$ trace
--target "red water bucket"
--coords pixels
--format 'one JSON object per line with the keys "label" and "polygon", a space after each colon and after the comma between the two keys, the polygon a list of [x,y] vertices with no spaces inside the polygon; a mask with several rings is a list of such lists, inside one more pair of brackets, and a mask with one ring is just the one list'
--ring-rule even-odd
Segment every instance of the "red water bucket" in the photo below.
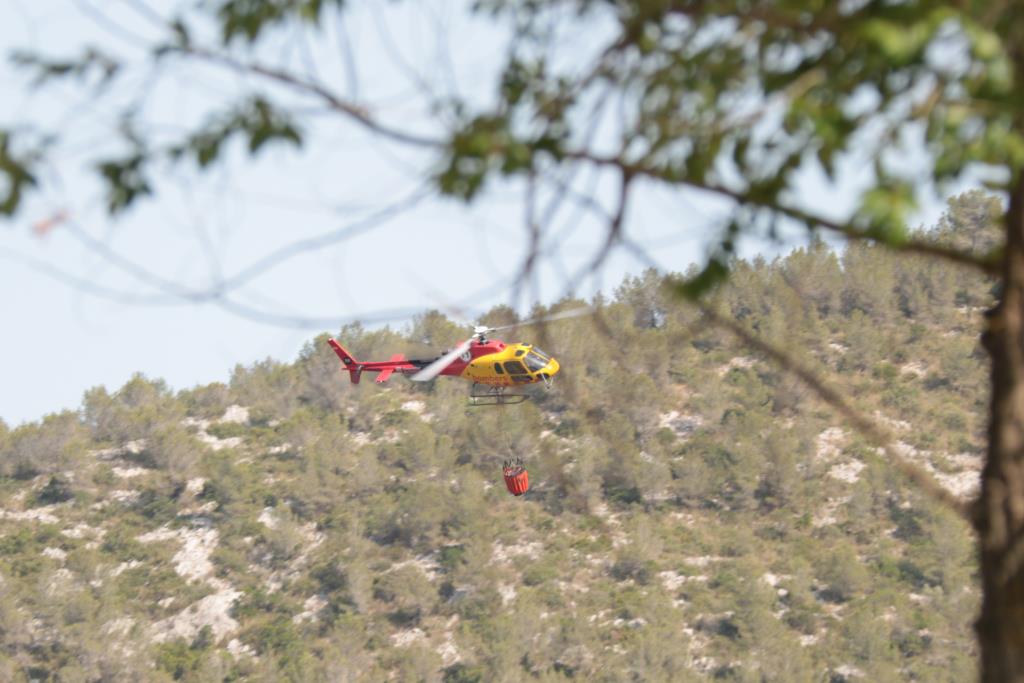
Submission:
{"label": "red water bucket", "polygon": [[520,464],[518,465],[506,465],[503,469],[503,473],[506,486],[509,492],[517,497],[527,492],[529,485],[529,479],[527,470]]}

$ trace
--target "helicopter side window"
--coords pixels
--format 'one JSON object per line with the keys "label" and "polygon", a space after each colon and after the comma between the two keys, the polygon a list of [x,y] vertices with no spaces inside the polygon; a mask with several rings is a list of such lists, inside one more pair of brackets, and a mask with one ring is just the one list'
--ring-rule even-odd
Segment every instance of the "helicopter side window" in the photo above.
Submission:
{"label": "helicopter side window", "polygon": [[527,367],[533,372],[537,372],[544,369],[548,362],[541,356],[532,351],[526,355],[525,360]]}
{"label": "helicopter side window", "polygon": [[494,369],[497,374],[504,374],[504,371],[500,363],[495,362],[494,365]]}
{"label": "helicopter side window", "polygon": [[527,374],[525,367],[519,361],[513,360],[504,362],[504,367],[507,372],[512,375],[523,375]]}
{"label": "helicopter side window", "polygon": [[516,357],[521,357],[525,352],[525,350],[523,349],[518,349],[514,352]]}

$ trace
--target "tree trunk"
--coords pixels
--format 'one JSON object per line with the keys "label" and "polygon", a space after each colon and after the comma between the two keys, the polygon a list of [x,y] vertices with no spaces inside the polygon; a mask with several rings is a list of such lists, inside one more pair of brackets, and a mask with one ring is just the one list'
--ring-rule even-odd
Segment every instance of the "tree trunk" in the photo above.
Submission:
{"label": "tree trunk", "polygon": [[974,523],[978,535],[983,595],[981,613],[975,625],[979,644],[982,681],[1024,681],[1024,175],[1018,172],[1011,183],[1009,203],[1006,215],[1006,245],[999,302],[988,314],[982,341],[991,358],[991,398],[987,460],[982,473],[981,495],[975,510]]}

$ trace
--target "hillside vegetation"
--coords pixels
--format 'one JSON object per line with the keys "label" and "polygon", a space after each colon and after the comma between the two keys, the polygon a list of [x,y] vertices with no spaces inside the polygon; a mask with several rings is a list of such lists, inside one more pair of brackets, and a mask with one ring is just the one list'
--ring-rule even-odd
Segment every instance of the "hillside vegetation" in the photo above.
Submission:
{"label": "hillside vegetation", "polygon": [[[80,408],[13,429],[0,425],[0,681],[689,681],[966,681],[976,676],[972,625],[979,599],[971,531],[956,516],[925,498],[806,386],[703,320],[698,310],[665,296],[660,275],[629,279],[603,301],[598,321],[577,319],[513,333],[555,355],[563,366],[554,388],[517,407],[466,409],[467,383],[444,378],[424,387],[394,376],[387,385],[351,385],[321,334],[291,364],[269,360],[233,370],[230,380],[174,393],[161,381],[138,376],[119,389],[87,391]],[[897,449],[962,498],[975,494],[983,450],[986,366],[976,338],[980,312],[992,301],[991,284],[947,264],[891,256],[880,248],[854,244],[839,253],[818,242],[778,260],[740,263],[731,282],[714,294],[714,305],[790,351],[897,436]],[[335,333],[357,358],[380,359],[401,351],[421,358],[463,339],[467,331],[432,312],[403,332],[349,326]],[[990,250],[998,204],[978,193],[956,199],[930,237]],[[509,496],[500,479],[501,460],[524,457],[533,487],[522,500]],[[513,311],[497,307],[483,319],[491,324],[511,322]]]}

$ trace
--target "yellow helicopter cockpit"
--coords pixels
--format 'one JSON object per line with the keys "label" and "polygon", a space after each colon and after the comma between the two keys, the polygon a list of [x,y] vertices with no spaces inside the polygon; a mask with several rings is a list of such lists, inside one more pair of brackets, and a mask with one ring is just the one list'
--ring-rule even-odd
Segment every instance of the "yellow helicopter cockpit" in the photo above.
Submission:
{"label": "yellow helicopter cockpit", "polygon": [[527,372],[531,377],[531,381],[550,380],[560,369],[558,362],[540,349],[530,344],[521,343],[515,345],[514,357],[523,363]]}

